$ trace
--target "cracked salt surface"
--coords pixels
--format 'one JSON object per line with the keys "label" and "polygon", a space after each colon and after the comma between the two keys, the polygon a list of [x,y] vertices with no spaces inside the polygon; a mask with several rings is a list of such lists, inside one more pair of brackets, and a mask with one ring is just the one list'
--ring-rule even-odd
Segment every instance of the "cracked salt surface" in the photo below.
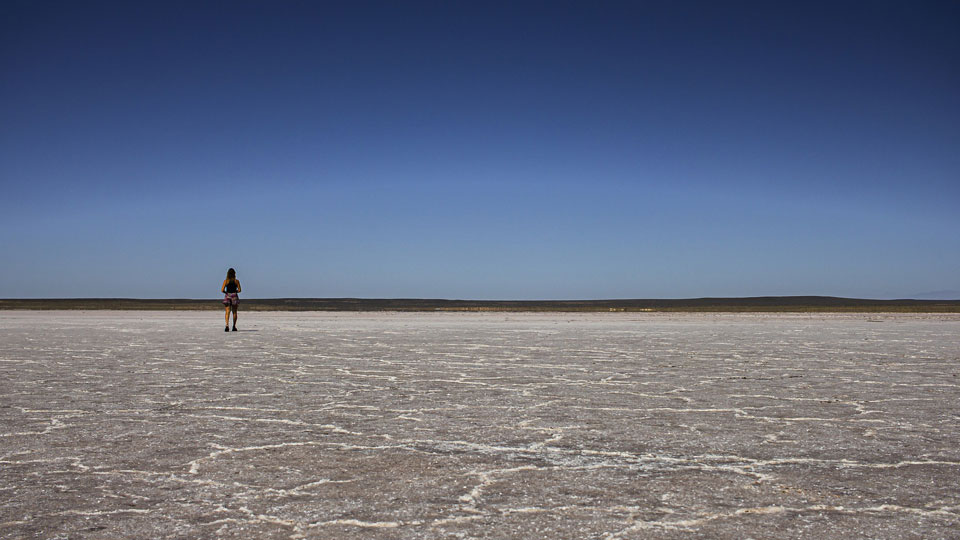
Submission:
{"label": "cracked salt surface", "polygon": [[253,332],[223,333],[213,312],[0,312],[0,538],[532,538],[571,539],[808,537],[957,538],[960,521],[960,315],[556,314],[242,313],[240,328]]}

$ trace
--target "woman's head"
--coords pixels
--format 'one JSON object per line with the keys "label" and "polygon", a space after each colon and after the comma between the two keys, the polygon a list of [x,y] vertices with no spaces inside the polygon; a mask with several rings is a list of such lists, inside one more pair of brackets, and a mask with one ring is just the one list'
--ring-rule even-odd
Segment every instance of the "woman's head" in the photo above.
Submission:
{"label": "woman's head", "polygon": [[236,273],[235,269],[231,268],[229,268],[227,272],[227,279],[231,279],[231,280],[236,278]]}

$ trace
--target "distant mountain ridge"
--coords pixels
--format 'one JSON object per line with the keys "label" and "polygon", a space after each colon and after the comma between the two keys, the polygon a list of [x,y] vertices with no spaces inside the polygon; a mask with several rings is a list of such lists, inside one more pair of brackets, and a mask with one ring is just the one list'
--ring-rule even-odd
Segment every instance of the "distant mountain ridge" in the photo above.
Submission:
{"label": "distant mountain ridge", "polygon": [[941,300],[956,300],[960,299],[960,290],[948,289],[950,290],[943,290],[920,293],[916,293],[910,297],[916,299]]}
{"label": "distant mountain ridge", "polygon": [[[248,311],[427,311],[588,312],[622,311],[627,312],[660,311],[755,312],[823,312],[838,311],[861,312],[960,312],[960,300],[897,299],[893,300],[864,299],[820,296],[765,296],[733,298],[567,300],[503,300],[393,299],[330,298],[304,298],[242,299],[240,309]],[[135,299],[113,298],[73,298],[69,299],[0,299],[0,310],[223,310],[220,298],[204,299]]]}

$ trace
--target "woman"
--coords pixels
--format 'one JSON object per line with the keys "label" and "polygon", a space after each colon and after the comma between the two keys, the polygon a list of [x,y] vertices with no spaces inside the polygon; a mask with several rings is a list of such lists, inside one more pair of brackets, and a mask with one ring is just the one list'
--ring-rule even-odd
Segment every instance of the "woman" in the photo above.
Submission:
{"label": "woman", "polygon": [[232,310],[233,316],[233,331],[237,331],[236,325],[239,300],[238,295],[241,291],[240,283],[236,278],[236,271],[231,267],[227,272],[226,278],[223,283],[221,290],[225,295],[223,302],[225,306],[225,331],[230,331],[229,322],[229,316]]}

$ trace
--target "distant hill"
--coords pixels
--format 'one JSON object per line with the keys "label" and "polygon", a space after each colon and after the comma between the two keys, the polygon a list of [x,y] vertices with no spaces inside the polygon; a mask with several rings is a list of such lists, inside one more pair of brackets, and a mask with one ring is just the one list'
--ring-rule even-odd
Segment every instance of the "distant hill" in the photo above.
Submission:
{"label": "distant hill", "polygon": [[[784,296],[774,297],[667,299],[644,299],[513,301],[423,299],[291,298],[267,299],[242,299],[240,308],[245,311],[495,311],[518,312],[604,312],[615,311],[632,312],[655,311],[722,312],[937,312],[960,313],[960,300],[926,300],[922,299],[882,300],[813,296]],[[0,310],[223,310],[219,299],[162,299],[78,298],[74,299],[0,299]]]}
{"label": "distant hill", "polygon": [[960,299],[960,290],[941,290],[939,291],[935,291],[913,294],[910,298],[917,299],[944,300],[956,300]]}

